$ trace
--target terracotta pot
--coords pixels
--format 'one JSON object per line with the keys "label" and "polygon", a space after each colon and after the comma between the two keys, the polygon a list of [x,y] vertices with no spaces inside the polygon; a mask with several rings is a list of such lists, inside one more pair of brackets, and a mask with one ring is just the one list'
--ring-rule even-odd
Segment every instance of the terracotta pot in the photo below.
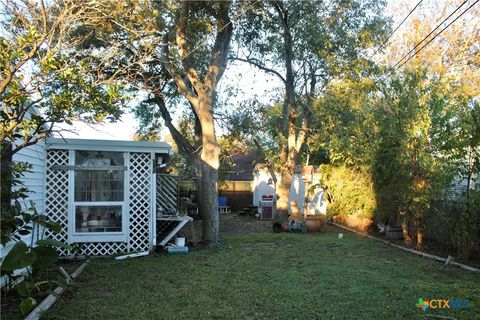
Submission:
{"label": "terracotta pot", "polygon": [[307,232],[318,232],[323,231],[326,225],[326,216],[324,215],[309,215],[304,221],[304,223],[307,229]]}

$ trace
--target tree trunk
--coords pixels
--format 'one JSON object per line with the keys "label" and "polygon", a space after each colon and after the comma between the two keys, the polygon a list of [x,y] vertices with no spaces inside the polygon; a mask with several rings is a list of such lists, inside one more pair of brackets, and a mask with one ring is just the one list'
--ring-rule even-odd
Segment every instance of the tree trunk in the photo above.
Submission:
{"label": "tree trunk", "polygon": [[215,131],[215,127],[212,110],[212,96],[207,92],[199,92],[199,104],[196,113],[201,126],[202,149],[200,153],[201,182],[201,186],[203,225],[202,239],[212,246],[217,245],[219,238],[218,192],[217,186],[218,180],[218,170],[220,163],[219,159],[220,153],[220,147],[217,141]]}
{"label": "tree trunk", "polygon": [[401,225],[404,241],[407,246],[411,245],[413,241],[409,231],[409,221],[406,210],[400,210],[400,212],[397,221],[388,221],[388,224],[391,224],[392,226]]}
{"label": "tree trunk", "polygon": [[417,237],[416,249],[420,251],[423,251],[424,248],[423,243],[423,232],[422,223],[422,219],[419,215],[416,219]]}
{"label": "tree trunk", "polygon": [[281,174],[280,180],[277,186],[277,206],[276,204],[277,215],[285,218],[288,214],[288,201],[292,176],[286,168]]}
{"label": "tree trunk", "polygon": [[470,236],[466,235],[465,235],[464,239],[463,239],[460,251],[461,251],[460,254],[461,259],[465,261],[468,261],[470,255],[471,243]]}
{"label": "tree trunk", "polygon": [[200,181],[201,181],[201,188],[198,195],[202,198],[198,200],[203,214],[202,237],[202,240],[212,246],[217,246],[219,239],[219,224],[218,201],[217,180],[218,182],[218,171],[205,163],[202,163],[201,167],[202,169]]}
{"label": "tree trunk", "polygon": [[[194,164],[200,168],[200,180],[198,192],[200,209],[203,219],[203,230],[202,239],[215,246],[218,242],[219,223],[218,218],[218,193],[217,188],[220,148],[215,135],[215,125],[213,117],[213,99],[217,86],[226,68],[227,56],[233,30],[232,24],[229,17],[230,2],[222,1],[212,7],[217,23],[217,31],[206,74],[201,78],[189,56],[191,52],[188,43],[187,23],[190,16],[189,11],[193,9],[190,1],[182,1],[176,22],[176,42],[184,74],[179,72],[178,65],[172,61],[169,52],[169,45],[168,33],[164,39],[163,64],[170,76],[177,86],[177,91],[187,99],[196,117],[195,130],[196,137],[200,141],[195,141],[195,145],[202,145],[198,160],[198,148],[192,150],[196,158]],[[189,81],[185,82],[185,75]]]}
{"label": "tree trunk", "polygon": [[407,221],[403,221],[401,225],[402,229],[403,237],[404,237],[404,241],[407,246],[411,246],[412,242],[412,238],[410,236],[409,232],[408,223]]}

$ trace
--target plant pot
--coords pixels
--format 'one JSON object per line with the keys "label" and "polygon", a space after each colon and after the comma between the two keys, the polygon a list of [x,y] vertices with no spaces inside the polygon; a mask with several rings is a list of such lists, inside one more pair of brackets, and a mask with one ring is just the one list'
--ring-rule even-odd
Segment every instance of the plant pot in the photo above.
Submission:
{"label": "plant pot", "polygon": [[305,227],[306,225],[307,232],[319,232],[324,231],[324,229],[326,225],[326,220],[327,220],[325,215],[309,215],[304,221]]}
{"label": "plant pot", "polygon": [[403,239],[403,232],[401,226],[387,226],[386,231],[386,238],[391,239]]}

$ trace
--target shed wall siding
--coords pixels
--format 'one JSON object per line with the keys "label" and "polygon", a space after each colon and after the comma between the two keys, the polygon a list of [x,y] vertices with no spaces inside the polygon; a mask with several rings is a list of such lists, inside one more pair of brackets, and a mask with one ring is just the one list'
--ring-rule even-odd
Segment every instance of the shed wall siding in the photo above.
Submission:
{"label": "shed wall siding", "polygon": [[[44,204],[45,188],[45,182],[46,150],[44,141],[41,141],[34,145],[23,148],[12,157],[12,162],[25,162],[31,164],[32,168],[24,174],[22,181],[29,191],[27,199],[18,199],[23,208],[27,209],[31,207],[30,201],[33,201],[36,209],[38,213],[43,214],[45,210]],[[1,258],[5,257],[15,243],[10,241],[6,246],[1,248]],[[37,234],[30,234],[28,235],[20,237],[25,243],[30,244],[32,240],[32,235],[34,242],[37,238]]]}
{"label": "shed wall siding", "polygon": [[25,185],[30,191],[27,199],[20,201],[24,206],[30,207],[30,201],[34,201],[36,208],[39,213],[44,213],[45,178],[46,158],[45,141],[41,141],[34,145],[24,148],[14,155],[12,160],[15,162],[25,162],[31,164],[32,168],[24,174],[23,181]]}

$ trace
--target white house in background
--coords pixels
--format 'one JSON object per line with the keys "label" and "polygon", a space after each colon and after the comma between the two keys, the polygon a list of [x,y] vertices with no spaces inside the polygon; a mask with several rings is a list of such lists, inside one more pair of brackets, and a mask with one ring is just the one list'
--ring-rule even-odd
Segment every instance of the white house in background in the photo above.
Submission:
{"label": "white house in background", "polygon": [[[49,220],[59,223],[63,230],[57,234],[47,232],[47,236],[72,244],[77,245],[80,254],[95,255],[106,255],[151,250],[156,243],[156,226],[157,188],[156,169],[166,162],[172,149],[167,143],[154,142],[97,140],[51,138],[39,144],[24,149],[12,160],[28,162],[34,166],[32,172],[25,175],[24,182],[31,191],[28,201],[34,200],[38,212],[45,214]],[[8,252],[8,248],[2,248],[2,257]],[[60,254],[66,255],[71,253],[61,249]]]}

